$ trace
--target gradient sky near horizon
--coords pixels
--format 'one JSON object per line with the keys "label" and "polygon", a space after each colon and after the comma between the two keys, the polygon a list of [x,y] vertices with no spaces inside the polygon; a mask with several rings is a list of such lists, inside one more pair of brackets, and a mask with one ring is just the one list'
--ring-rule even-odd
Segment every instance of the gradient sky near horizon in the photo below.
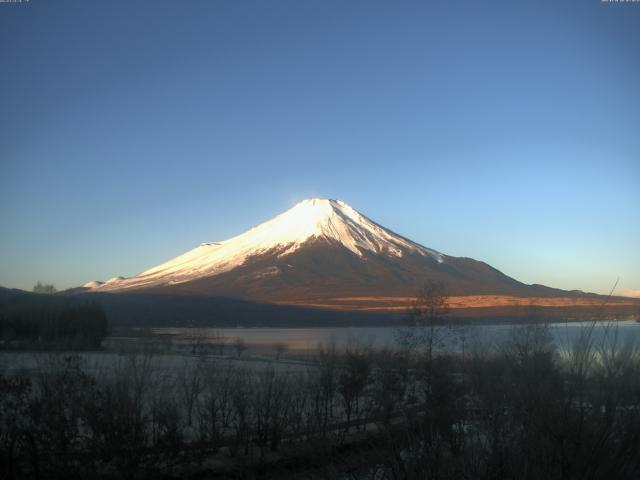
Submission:
{"label": "gradient sky near horizon", "polygon": [[604,3],[599,0],[479,1],[290,1],[32,0],[21,3],[0,3],[0,285],[29,289],[38,281],[56,284],[59,289],[118,275],[131,276],[205,242],[226,239],[276,215],[306,197],[340,198],[377,222],[413,240],[451,255],[477,258],[526,283],[607,293],[619,276],[618,293],[640,289],[640,3]]}

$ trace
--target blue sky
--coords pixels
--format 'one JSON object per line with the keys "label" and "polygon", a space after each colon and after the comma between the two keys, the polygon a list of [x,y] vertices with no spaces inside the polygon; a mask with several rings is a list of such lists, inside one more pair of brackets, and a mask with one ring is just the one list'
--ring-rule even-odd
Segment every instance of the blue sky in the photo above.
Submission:
{"label": "blue sky", "polygon": [[524,282],[606,293],[620,276],[619,291],[640,289],[640,4],[603,3],[598,0],[562,1],[289,1],[111,1],[105,2],[33,0],[0,5],[0,285],[30,289],[38,279],[65,288],[91,280],[138,273],[204,242],[229,238],[311,196],[338,198],[400,234],[448,254],[481,259]]}

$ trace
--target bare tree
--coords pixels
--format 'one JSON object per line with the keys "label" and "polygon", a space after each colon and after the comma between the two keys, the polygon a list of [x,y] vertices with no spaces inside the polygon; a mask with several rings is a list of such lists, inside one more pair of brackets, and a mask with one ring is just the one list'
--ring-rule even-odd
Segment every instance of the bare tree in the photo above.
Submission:
{"label": "bare tree", "polygon": [[231,399],[236,373],[235,369],[231,363],[227,363],[224,367],[219,367],[217,363],[204,370],[204,388],[198,404],[198,416],[201,439],[210,443],[216,452],[224,432],[230,428],[230,424],[233,413],[233,408]]}
{"label": "bare tree", "polygon": [[85,405],[85,417],[90,433],[89,437],[90,451],[99,458],[113,459],[116,467],[121,475],[133,475],[141,464],[140,449],[147,445],[150,433],[156,438],[155,431],[149,429],[154,412],[154,406],[152,400],[158,397],[155,387],[157,380],[152,367],[151,356],[127,355],[122,362],[114,364],[113,372],[103,379],[92,400]]}
{"label": "bare tree", "polygon": [[204,366],[204,362],[200,359],[195,360],[195,364],[188,359],[184,359],[183,367],[178,377],[178,382],[186,410],[187,416],[187,426],[192,427],[193,412],[196,402],[204,387],[204,380],[203,376]]}
{"label": "bare tree", "polygon": [[326,347],[318,345],[317,370],[317,390],[318,396],[316,400],[317,417],[322,435],[326,436],[330,425],[333,420],[334,414],[334,401],[337,385],[337,373],[338,361],[337,348],[335,339],[332,339]]}
{"label": "bare tree", "polygon": [[443,283],[438,281],[428,280],[424,284],[421,289],[418,296],[414,299],[410,307],[410,317],[415,326],[431,325],[433,323],[442,321],[447,319],[450,311],[448,294]]}
{"label": "bare tree", "polygon": [[276,360],[278,360],[286,353],[288,349],[288,345],[284,342],[280,342],[275,345],[276,356]]}
{"label": "bare tree", "polygon": [[427,280],[422,287],[419,293],[409,306],[407,314],[407,328],[399,329],[396,333],[396,339],[401,346],[409,351],[425,353],[430,362],[433,358],[433,352],[437,349],[443,347],[448,339],[452,338],[455,333],[452,328],[452,323],[448,321],[450,309],[449,304],[449,297],[442,282]]}
{"label": "bare tree", "polygon": [[251,377],[249,372],[244,369],[237,370],[232,382],[230,399],[233,411],[233,418],[232,423],[234,430],[234,437],[230,446],[230,451],[233,457],[243,448],[245,456],[249,454],[251,427],[251,421],[253,416],[251,399],[252,391]]}
{"label": "bare tree", "polygon": [[236,353],[237,357],[241,357],[242,355],[247,349],[248,348],[243,338],[237,337],[234,342],[233,347]]}
{"label": "bare tree", "polygon": [[212,353],[216,355],[223,355],[224,353],[226,344],[228,340],[223,333],[219,331],[215,331],[213,335],[210,340],[212,348]]}
{"label": "bare tree", "polygon": [[256,438],[261,451],[261,455],[264,455],[264,447],[268,446],[272,451],[276,450],[282,438],[289,416],[290,403],[289,383],[288,374],[284,373],[278,374],[274,368],[270,367],[258,372],[252,395],[253,405],[252,409],[254,416]]}
{"label": "bare tree", "polygon": [[360,412],[360,400],[368,383],[372,368],[372,364],[369,350],[356,344],[350,344],[345,351],[345,363],[338,378],[338,391],[342,399],[344,410],[346,417],[346,425],[345,430],[347,433],[351,425],[353,414],[357,416]]}
{"label": "bare tree", "polygon": [[399,355],[388,349],[379,351],[376,357],[376,365],[373,371],[372,406],[377,416],[381,418],[383,425],[388,425],[392,418],[404,405],[403,400],[407,391],[409,369],[406,361],[408,357]]}
{"label": "bare tree", "polygon": [[211,347],[206,330],[202,329],[194,329],[194,330],[191,336],[192,344],[191,342],[192,354],[200,357],[205,356],[210,353]]}

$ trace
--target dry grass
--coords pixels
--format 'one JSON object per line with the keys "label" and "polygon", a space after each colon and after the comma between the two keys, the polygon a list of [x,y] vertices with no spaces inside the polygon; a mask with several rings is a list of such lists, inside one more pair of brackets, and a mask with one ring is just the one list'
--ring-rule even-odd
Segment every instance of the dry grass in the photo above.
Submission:
{"label": "dry grass", "polygon": [[[525,314],[527,309],[542,308],[560,308],[565,309],[578,308],[582,310],[602,307],[603,301],[602,297],[523,297],[503,295],[471,295],[469,296],[449,296],[449,303],[452,310],[484,309],[491,308],[516,309]],[[277,303],[283,304],[321,308],[344,311],[401,312],[406,310],[413,297],[399,296],[355,296],[353,297],[338,297],[323,299],[282,301]],[[619,307],[640,308],[640,303],[637,299],[620,297],[612,297],[607,302],[608,307]]]}

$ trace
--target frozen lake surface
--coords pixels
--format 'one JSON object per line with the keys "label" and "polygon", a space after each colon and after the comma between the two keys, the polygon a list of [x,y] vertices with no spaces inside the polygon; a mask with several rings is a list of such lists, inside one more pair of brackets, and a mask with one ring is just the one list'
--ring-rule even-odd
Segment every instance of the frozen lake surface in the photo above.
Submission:
{"label": "frozen lake surface", "polygon": [[[274,366],[293,371],[304,369],[307,362],[312,361],[320,346],[326,347],[334,343],[339,351],[351,343],[378,348],[397,348],[396,337],[399,328],[389,327],[332,327],[328,328],[207,328],[203,329],[185,328],[164,328],[138,331],[139,336],[109,337],[104,341],[104,351],[80,353],[85,367],[93,371],[111,371],[119,368],[128,361],[128,352],[153,353],[149,360],[155,369],[171,372],[183,368],[186,362],[194,361],[203,352],[210,356],[210,360],[252,369]],[[622,347],[632,345],[640,347],[640,323],[631,320],[603,323],[581,322],[548,324],[548,330],[551,339],[559,351],[571,351],[579,339],[589,333],[593,344],[596,349],[604,345]],[[466,351],[494,351],[511,338],[515,330],[528,328],[527,325],[503,325],[476,325],[441,329],[445,340],[440,350],[457,352]],[[0,351],[0,372],[21,370],[34,371],[46,367],[69,352]],[[240,338],[245,348],[239,354],[235,346]],[[224,343],[224,350],[218,349]]]}
{"label": "frozen lake surface", "polygon": [[[288,351],[309,352],[316,351],[319,345],[328,345],[334,342],[337,346],[342,348],[352,342],[368,345],[379,348],[396,346],[397,327],[330,327],[324,328],[220,328],[203,329],[173,328],[152,329],[155,334],[170,336],[178,341],[190,342],[196,340],[203,342],[219,342],[221,337],[226,340],[227,345],[232,345],[238,338],[243,340],[247,346],[264,351],[271,350],[283,345]],[[590,330],[595,344],[605,339],[609,341],[615,340],[621,344],[629,342],[640,342],[640,323],[633,320],[623,320],[615,322],[576,322],[548,324],[549,332],[558,350],[569,350],[581,336]],[[444,335],[449,337],[445,350],[461,351],[463,342],[466,348],[481,347],[489,350],[509,338],[514,329],[525,328],[525,325],[467,325],[450,329],[452,335]]]}

